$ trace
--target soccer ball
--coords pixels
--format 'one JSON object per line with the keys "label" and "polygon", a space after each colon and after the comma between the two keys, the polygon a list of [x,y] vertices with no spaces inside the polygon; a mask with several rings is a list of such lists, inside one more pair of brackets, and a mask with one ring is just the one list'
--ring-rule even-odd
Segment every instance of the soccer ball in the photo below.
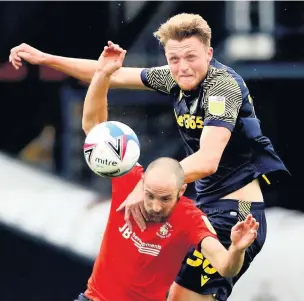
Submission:
{"label": "soccer ball", "polygon": [[86,162],[92,171],[98,175],[104,177],[117,177],[127,173],[127,172],[131,170],[138,160],[140,155],[140,145],[136,134],[130,127],[123,123],[115,121],[107,121],[95,126],[88,134],[85,140],[83,149]]}

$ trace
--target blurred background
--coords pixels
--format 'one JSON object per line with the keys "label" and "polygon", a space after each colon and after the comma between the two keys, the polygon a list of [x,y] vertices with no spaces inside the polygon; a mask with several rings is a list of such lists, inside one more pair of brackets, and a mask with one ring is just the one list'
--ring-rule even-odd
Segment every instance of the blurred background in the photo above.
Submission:
{"label": "blurred background", "polygon": [[[304,201],[297,193],[301,151],[299,143],[302,138],[302,108],[304,69],[304,2],[276,1],[194,1],[154,1],[102,2],[0,2],[0,96],[1,102],[0,185],[0,299],[4,301],[26,300],[37,301],[70,301],[85,290],[94,259],[98,251],[106,223],[110,200],[110,181],[96,176],[87,168],[82,151],[84,136],[81,127],[82,106],[87,85],[46,67],[26,64],[17,72],[8,62],[9,50],[23,42],[46,52],[63,56],[97,59],[107,41],[112,40],[128,50],[126,66],[147,67],[165,64],[163,52],[152,34],[163,21],[176,13],[185,12],[202,14],[213,30],[212,43],[217,59],[233,68],[243,76],[254,100],[256,112],[262,123],[262,130],[272,141],[277,151],[293,175],[292,183],[281,183],[275,192],[269,192],[265,195],[269,225],[268,239],[263,250],[247,273],[235,288],[230,300],[254,301],[301,300],[300,270],[304,267],[303,255],[304,247],[299,239],[304,223]],[[121,121],[131,126],[138,134],[141,145],[141,163],[145,166],[152,160],[160,156],[170,156],[181,160],[184,154],[169,99],[156,93],[116,90],[109,93],[109,119]],[[194,196],[191,185],[187,192],[188,196]]]}

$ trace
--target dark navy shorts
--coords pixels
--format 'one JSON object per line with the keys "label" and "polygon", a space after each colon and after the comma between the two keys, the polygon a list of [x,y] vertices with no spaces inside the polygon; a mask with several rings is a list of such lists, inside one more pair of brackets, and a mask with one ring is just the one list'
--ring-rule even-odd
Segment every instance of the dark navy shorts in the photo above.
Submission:
{"label": "dark navy shorts", "polygon": [[219,301],[226,301],[230,294],[234,285],[249,267],[254,258],[261,250],[266,238],[267,227],[263,202],[247,202],[234,200],[222,199],[219,201],[198,206],[201,210],[205,212],[214,228],[221,243],[227,248],[231,245],[230,235],[232,227],[239,221],[243,220],[250,212],[259,223],[257,238],[254,242],[246,251],[243,267],[237,276],[230,278],[225,278],[219,275],[206,258],[205,258],[194,248],[190,249],[183,261],[182,266],[175,280],[181,286],[203,295],[213,295]]}

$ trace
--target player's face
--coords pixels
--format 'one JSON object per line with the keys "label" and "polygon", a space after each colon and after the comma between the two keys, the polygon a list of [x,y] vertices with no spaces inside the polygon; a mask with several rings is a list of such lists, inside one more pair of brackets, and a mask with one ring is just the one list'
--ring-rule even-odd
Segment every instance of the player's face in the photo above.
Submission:
{"label": "player's face", "polygon": [[165,52],[166,56],[172,75],[174,79],[182,90],[191,90],[196,88],[202,80],[206,77],[208,70],[209,64],[212,58],[213,53],[213,49],[211,47],[207,47],[201,42],[199,38],[195,37],[191,37],[181,41],[173,40],[168,41],[165,47]]}
{"label": "player's face", "polygon": [[148,214],[149,218],[149,222],[164,222],[167,220],[178,201],[179,198],[183,193],[186,187],[181,190],[176,188],[176,182],[169,179],[162,179],[160,178],[158,179],[145,180],[144,185],[144,205],[145,209]]}
{"label": "player's face", "polygon": [[164,222],[168,219],[177,202],[178,196],[178,191],[173,191],[176,193],[166,190],[168,189],[152,190],[146,189],[144,193],[145,193],[144,198],[144,203],[145,209],[148,214],[149,218],[149,222]]}

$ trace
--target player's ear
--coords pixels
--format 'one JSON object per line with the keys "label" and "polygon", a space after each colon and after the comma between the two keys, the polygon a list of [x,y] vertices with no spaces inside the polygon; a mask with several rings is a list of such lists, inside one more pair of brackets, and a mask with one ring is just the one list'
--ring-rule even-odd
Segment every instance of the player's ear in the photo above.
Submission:
{"label": "player's ear", "polygon": [[208,47],[207,54],[207,59],[209,64],[212,59],[213,57],[213,48],[212,47]]}
{"label": "player's ear", "polygon": [[186,182],[185,185],[184,183],[179,193],[179,197],[180,197],[185,193],[187,186]]}

